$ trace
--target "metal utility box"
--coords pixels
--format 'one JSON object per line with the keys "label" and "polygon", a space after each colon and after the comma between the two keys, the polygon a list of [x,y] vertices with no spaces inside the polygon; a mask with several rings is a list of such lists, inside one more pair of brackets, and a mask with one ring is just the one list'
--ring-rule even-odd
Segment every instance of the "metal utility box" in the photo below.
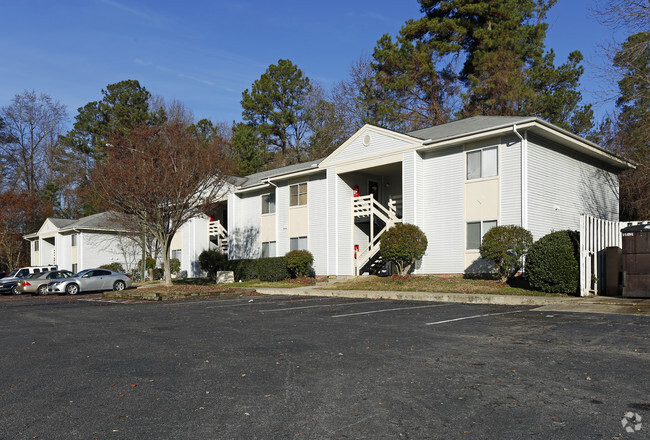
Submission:
{"label": "metal utility box", "polygon": [[650,224],[642,224],[628,227],[622,229],[622,293],[623,297],[637,297],[650,298]]}

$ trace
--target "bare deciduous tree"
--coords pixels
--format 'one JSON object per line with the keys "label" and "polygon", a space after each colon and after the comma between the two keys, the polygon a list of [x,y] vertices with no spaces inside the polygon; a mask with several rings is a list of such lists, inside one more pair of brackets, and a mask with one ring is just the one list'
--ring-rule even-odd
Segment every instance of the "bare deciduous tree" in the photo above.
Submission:
{"label": "bare deciduous tree", "polygon": [[170,257],[169,253],[172,238],[187,221],[201,212],[205,205],[216,199],[224,190],[226,182],[226,169],[224,163],[224,142],[218,138],[206,145],[194,136],[185,124],[173,121],[161,126],[144,126],[133,129],[129,135],[116,135],[110,138],[106,148],[107,160],[97,166],[93,174],[93,178],[99,193],[107,207],[136,219],[136,230],[143,228],[160,243],[164,262],[165,284],[171,286]]}
{"label": "bare deciduous tree", "polygon": [[26,91],[12,98],[11,104],[0,109],[0,119],[4,120],[5,128],[4,142],[0,142],[0,153],[6,166],[5,171],[5,189],[26,190],[32,193],[38,193],[44,190],[46,185],[55,183],[55,160],[59,146],[59,136],[63,131],[63,124],[67,118],[66,107],[45,94],[39,94],[33,91]]}

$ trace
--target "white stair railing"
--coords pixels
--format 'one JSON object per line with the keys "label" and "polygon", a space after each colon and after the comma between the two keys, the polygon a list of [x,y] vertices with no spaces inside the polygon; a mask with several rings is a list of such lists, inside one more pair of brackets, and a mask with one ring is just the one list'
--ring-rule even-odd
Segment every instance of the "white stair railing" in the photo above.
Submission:
{"label": "white stair railing", "polygon": [[208,233],[210,238],[215,237],[217,238],[217,245],[221,252],[227,254],[228,248],[228,232],[218,219],[217,221],[210,221],[208,224]]}
{"label": "white stair railing", "polygon": [[[380,249],[380,239],[382,234],[397,223],[401,222],[396,209],[387,208],[376,201],[372,195],[357,197],[353,197],[353,214],[355,218],[369,217],[370,231],[368,244],[356,252],[355,261],[355,274],[359,275],[360,269],[364,267],[370,260],[376,256]],[[380,229],[375,232],[375,220],[376,218],[382,221],[385,225]]]}

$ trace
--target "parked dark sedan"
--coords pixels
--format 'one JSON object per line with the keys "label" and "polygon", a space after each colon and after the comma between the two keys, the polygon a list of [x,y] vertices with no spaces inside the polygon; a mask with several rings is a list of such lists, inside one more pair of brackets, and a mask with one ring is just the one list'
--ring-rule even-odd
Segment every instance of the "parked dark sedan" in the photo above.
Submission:
{"label": "parked dark sedan", "polygon": [[30,293],[33,295],[47,295],[48,284],[55,280],[68,278],[74,275],[73,272],[66,270],[56,270],[58,271],[45,272],[34,274],[18,282],[15,289],[17,294],[26,293]]}

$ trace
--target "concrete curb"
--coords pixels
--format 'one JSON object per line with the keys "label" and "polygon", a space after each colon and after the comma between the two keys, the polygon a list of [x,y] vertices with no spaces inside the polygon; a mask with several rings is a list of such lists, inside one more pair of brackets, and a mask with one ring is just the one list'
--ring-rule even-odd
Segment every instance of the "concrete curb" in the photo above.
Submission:
{"label": "concrete curb", "polygon": [[320,286],[309,286],[311,287],[289,289],[277,288],[255,288],[260,294],[271,295],[312,296],[351,298],[364,299],[379,299],[422,301],[449,302],[472,304],[510,305],[529,305],[533,306],[562,305],[579,307],[583,305],[599,305],[636,306],[650,307],[650,300],[646,299],[607,297],[553,297],[483,294],[443,293],[433,292],[370,291],[342,290],[332,290],[324,289]]}

